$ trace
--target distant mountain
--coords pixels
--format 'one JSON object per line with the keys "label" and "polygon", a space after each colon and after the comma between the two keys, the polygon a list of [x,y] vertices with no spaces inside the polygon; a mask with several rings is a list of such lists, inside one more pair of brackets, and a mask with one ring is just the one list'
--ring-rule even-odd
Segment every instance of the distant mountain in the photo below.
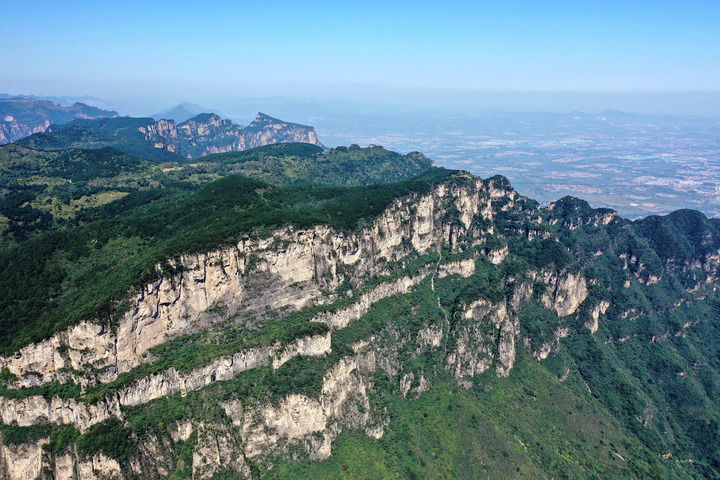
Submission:
{"label": "distant mountain", "polygon": [[184,159],[173,152],[154,147],[152,143],[145,140],[139,129],[154,123],[153,118],[114,117],[112,118],[86,119],[77,119],[63,126],[53,125],[45,132],[35,134],[20,140],[17,144],[37,150],[50,151],[56,151],[79,148],[84,149],[101,149],[107,147],[112,147],[129,154],[158,162],[177,161]]}
{"label": "distant mountain", "polygon": [[321,146],[313,127],[285,122],[260,113],[252,123],[244,128],[227,119],[223,119],[215,114],[203,113],[179,124],[169,120],[162,120],[140,128],[145,140],[152,142],[154,147],[181,154],[185,158],[191,159],[214,153],[220,153],[246,150],[255,147],[279,143],[306,143]]}
{"label": "distant mountain", "polygon": [[322,147],[313,127],[285,122],[260,113],[252,123],[244,128],[215,114],[204,113],[178,124],[173,120],[145,118],[124,117],[93,119],[77,119],[60,128],[53,127],[47,132],[34,135],[19,142],[22,146],[42,150],[59,150],[71,148],[95,148],[112,147],[140,157],[157,161],[166,161],[198,158],[209,154],[241,151],[260,146],[281,143],[307,143]]}
{"label": "distant mountain", "polygon": [[108,110],[112,110],[111,102],[105,100],[91,95],[75,96],[41,96],[37,95],[15,94],[0,93],[0,99],[8,99],[12,98],[38,100],[43,101],[49,101],[64,106],[71,106],[76,103],[82,103],[90,106]]}
{"label": "distant mountain", "polygon": [[80,103],[75,103],[69,106],[63,106],[50,101],[24,97],[16,97],[12,98],[0,98],[0,144],[11,143],[38,132],[44,132],[53,124],[63,124],[77,118],[116,117],[118,112],[106,110]]}
{"label": "distant mountain", "polygon": [[187,102],[182,103],[165,111],[151,115],[155,120],[159,120],[164,119],[169,120],[173,120],[178,123],[184,122],[202,113],[209,111],[209,110],[199,105]]}

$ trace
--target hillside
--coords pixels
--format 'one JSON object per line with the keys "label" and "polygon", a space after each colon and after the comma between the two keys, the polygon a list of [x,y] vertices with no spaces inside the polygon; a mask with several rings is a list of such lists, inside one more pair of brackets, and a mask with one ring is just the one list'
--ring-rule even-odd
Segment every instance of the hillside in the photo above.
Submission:
{"label": "hillside", "polygon": [[[632,222],[568,196],[545,208],[517,193],[503,176],[481,180],[461,171],[433,169],[395,183],[347,186],[402,176],[427,162],[417,154],[402,156],[375,147],[336,149],[325,154],[310,145],[280,145],[202,159],[210,175],[184,175],[182,164],[158,173],[151,186],[82,213],[72,222],[31,232],[3,249],[0,309],[3,377],[0,392],[1,472],[8,478],[47,476],[81,478],[713,478],[720,476],[720,340],[720,221],[689,210]],[[112,182],[156,165],[109,150],[108,161],[98,164],[97,177]],[[6,172],[33,160],[37,177],[50,177],[58,159],[23,149]],[[313,176],[335,185],[308,185]],[[64,154],[85,162],[88,152]]]}
{"label": "hillside", "polygon": [[330,149],[326,152],[316,146],[305,144],[287,144],[268,147],[255,148],[245,151],[211,155],[202,158],[202,164],[205,171],[214,171],[223,175],[234,174],[256,178],[272,184],[286,184],[309,183],[332,185],[362,185],[394,182],[418,175],[431,168],[432,161],[417,151],[404,155],[376,146],[364,148],[355,145]]}
{"label": "hillside", "polygon": [[378,147],[362,148],[355,146],[324,151],[319,147],[307,144],[278,144],[255,148],[242,152],[207,156],[195,162],[168,162],[160,164],[133,156],[112,148],[39,151],[16,145],[0,146],[0,245],[7,246],[39,232],[62,228],[84,222],[86,218],[102,218],[106,211],[112,216],[117,209],[135,207],[163,198],[186,193],[227,175],[241,175],[275,185],[309,184],[334,185],[353,185],[399,181],[424,172],[431,168],[433,162],[419,153],[401,155]]}
{"label": "hillside", "polygon": [[245,128],[215,114],[203,113],[178,124],[174,120],[127,117],[92,119],[78,119],[59,127],[52,127],[46,132],[33,135],[18,141],[20,145],[34,149],[51,151],[75,148],[98,148],[111,147],[139,157],[161,162],[194,159],[213,153],[241,151],[260,146],[281,143],[306,143],[321,146],[313,127],[285,122],[259,113],[256,119]]}
{"label": "hillside", "polygon": [[0,98],[0,145],[11,143],[33,134],[47,130],[51,124],[61,125],[77,118],[92,118],[117,116],[117,112],[104,110],[81,103],[76,103],[70,106],[62,106],[47,100],[41,100],[23,97],[13,97],[9,98]]}

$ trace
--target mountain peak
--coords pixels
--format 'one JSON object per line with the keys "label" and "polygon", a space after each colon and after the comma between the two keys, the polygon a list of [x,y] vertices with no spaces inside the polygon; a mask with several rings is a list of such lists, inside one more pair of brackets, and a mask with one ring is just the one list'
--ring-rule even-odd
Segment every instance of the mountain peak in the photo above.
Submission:
{"label": "mountain peak", "polygon": [[187,123],[191,121],[198,122],[206,122],[210,120],[223,120],[220,116],[214,113],[200,113],[182,123]]}
{"label": "mountain peak", "polygon": [[258,113],[252,124],[256,124],[277,123],[287,123],[261,112],[258,112]]}

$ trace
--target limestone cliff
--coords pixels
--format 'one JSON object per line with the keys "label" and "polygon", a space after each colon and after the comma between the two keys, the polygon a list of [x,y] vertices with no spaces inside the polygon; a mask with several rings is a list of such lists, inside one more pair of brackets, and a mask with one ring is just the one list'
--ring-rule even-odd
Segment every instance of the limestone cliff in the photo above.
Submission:
{"label": "limestone cliff", "polygon": [[[115,326],[88,320],[0,359],[11,394],[0,397],[0,417],[4,426],[69,425],[86,435],[111,420],[141,425],[139,410],[179,404],[174,418],[132,437],[135,447],[129,460],[108,457],[105,452],[82,453],[72,444],[54,455],[42,449],[47,439],[1,446],[0,478],[33,478],[50,471],[55,478],[169,477],[172,471],[196,478],[209,478],[226,470],[250,479],[257,465],[271,465],[271,457],[323,459],[331,455],[335,440],[344,431],[360,432],[371,438],[381,438],[393,420],[372,399],[381,377],[403,397],[420,398],[442,375],[470,389],[480,374],[509,377],[523,347],[539,362],[554,354],[562,338],[575,334],[595,334],[614,307],[593,288],[594,279],[576,261],[542,263],[521,251],[544,246],[572,255],[558,242],[546,243],[552,232],[543,220],[557,215],[518,195],[500,177],[484,181],[460,173],[453,181],[436,184],[426,193],[412,193],[395,201],[381,214],[357,230],[341,231],[322,225],[301,229],[289,226],[261,235],[249,232],[229,246],[174,258],[171,271],[159,271],[158,279],[131,294],[130,307]],[[317,370],[317,378],[301,388],[281,388],[272,395],[252,393],[264,378],[287,371],[299,374]],[[275,332],[227,353],[219,347],[273,325],[290,325],[288,318],[303,319],[297,324],[321,329],[296,335]],[[179,138],[184,130],[206,136],[223,121],[210,118],[187,125],[159,121],[148,134]],[[171,342],[177,348],[209,352],[186,368],[161,362],[169,353],[158,348]],[[529,306],[547,319],[543,338],[530,338],[521,319]],[[22,393],[54,382],[79,384],[83,396]],[[592,227],[614,221],[604,217],[591,221]],[[572,230],[589,224],[582,221],[561,227]],[[704,265],[716,265],[717,257],[709,256]],[[455,286],[463,293],[450,302]],[[272,128],[262,118],[258,128]],[[422,363],[425,358],[438,360],[433,365]],[[200,404],[211,413],[191,409]]]}
{"label": "limestone cliff", "polygon": [[254,121],[244,128],[215,114],[200,114],[178,124],[173,120],[162,119],[147,125],[140,126],[139,130],[145,140],[151,142],[155,148],[179,154],[190,159],[197,158],[208,154],[240,151],[260,146],[279,143],[308,143],[321,146],[313,127],[285,122],[259,113]]}

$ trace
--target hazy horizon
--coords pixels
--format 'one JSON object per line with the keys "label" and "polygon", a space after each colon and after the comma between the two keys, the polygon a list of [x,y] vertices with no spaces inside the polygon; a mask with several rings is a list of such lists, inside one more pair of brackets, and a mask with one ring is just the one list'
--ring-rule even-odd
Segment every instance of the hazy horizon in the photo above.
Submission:
{"label": "hazy horizon", "polygon": [[502,173],[541,202],[570,193],[584,197],[595,206],[611,206],[636,216],[690,206],[720,216],[717,145],[720,129],[720,1],[635,1],[573,2],[564,0],[501,2],[365,2],[356,5],[343,2],[276,2],[269,4],[230,2],[126,2],[119,4],[82,0],[67,4],[42,1],[0,2],[0,27],[6,45],[0,79],[0,93],[50,97],[62,103],[73,99],[126,115],[149,117],[187,101],[246,126],[259,111],[282,120],[314,126],[325,146],[378,144],[399,152],[422,151],[442,165],[484,175]]}
{"label": "hazy horizon", "polygon": [[720,92],[581,92],[491,91],[459,93],[455,92],[438,92],[433,96],[418,96],[415,100],[409,95],[404,98],[391,98],[378,95],[366,100],[349,97],[293,97],[281,95],[258,97],[188,95],[184,97],[111,98],[85,94],[72,95],[62,91],[0,91],[0,95],[41,98],[64,104],[79,102],[98,107],[117,111],[120,115],[137,116],[150,116],[183,104],[192,104],[202,107],[204,111],[217,113],[240,123],[249,123],[258,111],[278,117],[299,115],[303,118],[283,118],[284,120],[301,122],[329,111],[354,115],[387,113],[392,114],[404,114],[469,115],[495,112],[518,113],[553,113],[564,114],[576,112],[591,114],[614,112],[664,117],[690,117],[705,118],[715,121],[720,119]]}
{"label": "hazy horizon", "polygon": [[476,109],[500,109],[514,111],[589,111],[620,110],[637,113],[720,116],[720,3],[711,1],[684,2],[605,2],[601,4],[553,0],[548,2],[485,3],[451,2],[440,6],[430,2],[367,2],[359,5],[319,2],[304,3],[280,2],[269,5],[217,2],[211,6],[197,2],[127,2],[120,5],[83,1],[71,5],[40,1],[0,3],[0,27],[4,33],[4,66],[0,74],[0,92],[47,96],[96,97],[129,114],[146,115],[185,101],[222,111],[238,102],[277,99],[320,104],[347,102],[354,108],[431,109],[460,112]]}

